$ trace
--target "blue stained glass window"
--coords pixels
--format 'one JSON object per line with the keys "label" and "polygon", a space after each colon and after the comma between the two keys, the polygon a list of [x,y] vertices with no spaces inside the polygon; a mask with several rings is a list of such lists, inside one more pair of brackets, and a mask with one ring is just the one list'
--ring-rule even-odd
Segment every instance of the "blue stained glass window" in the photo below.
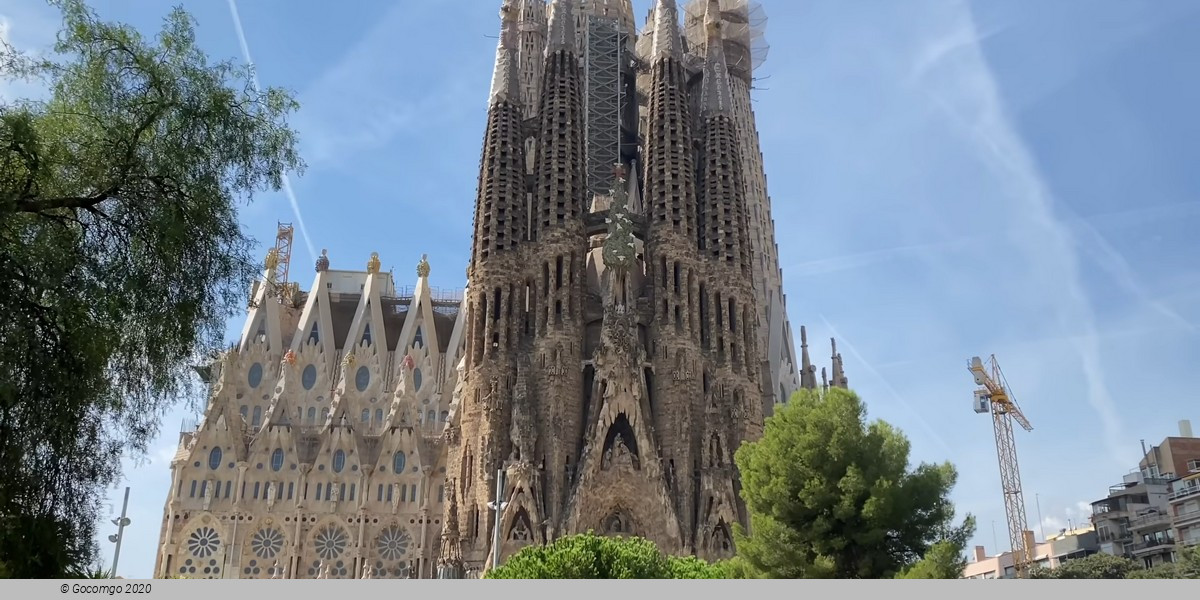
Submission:
{"label": "blue stained glass window", "polygon": [[219,447],[215,447],[210,451],[209,462],[208,460],[210,469],[214,470],[218,469],[221,463],[222,456],[222,452]]}
{"label": "blue stained glass window", "polygon": [[414,390],[420,390],[422,382],[422,376],[420,368],[415,368],[413,372],[413,376]]}
{"label": "blue stained glass window", "polygon": [[316,383],[317,375],[317,371],[315,366],[310,364],[306,366],[302,373],[302,385],[305,390],[311,390]]}
{"label": "blue stained glass window", "polygon": [[250,368],[248,374],[248,384],[253,389],[258,387],[261,382],[263,374],[263,368],[261,363],[254,363]]}
{"label": "blue stained glass window", "polygon": [[280,471],[283,465],[284,459],[284,454],[282,449],[278,448],[273,451],[271,462],[271,467],[273,471]]}
{"label": "blue stained glass window", "polygon": [[340,473],[343,469],[345,465],[345,455],[344,451],[339,449],[335,453],[333,458],[333,462],[332,466],[335,473]]}
{"label": "blue stained glass window", "polygon": [[393,471],[398,474],[403,474],[406,463],[406,456],[404,452],[400,451],[394,454],[393,459]]}
{"label": "blue stained glass window", "polygon": [[371,376],[370,371],[366,366],[361,366],[357,371],[355,377],[355,384],[358,391],[363,392],[369,385]]}

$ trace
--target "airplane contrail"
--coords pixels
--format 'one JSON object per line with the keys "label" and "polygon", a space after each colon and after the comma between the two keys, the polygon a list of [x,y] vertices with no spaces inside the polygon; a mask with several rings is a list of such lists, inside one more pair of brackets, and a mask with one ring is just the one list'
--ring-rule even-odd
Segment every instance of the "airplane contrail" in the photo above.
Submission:
{"label": "airplane contrail", "polygon": [[[251,67],[252,82],[255,92],[259,92],[260,86],[259,81],[244,32],[235,0],[228,0],[228,2],[236,33],[238,37],[244,61]],[[289,176],[283,172],[282,177],[283,190],[290,203],[306,247],[310,254],[310,261],[316,261],[315,247],[312,243],[307,231],[297,200],[291,185]]]}

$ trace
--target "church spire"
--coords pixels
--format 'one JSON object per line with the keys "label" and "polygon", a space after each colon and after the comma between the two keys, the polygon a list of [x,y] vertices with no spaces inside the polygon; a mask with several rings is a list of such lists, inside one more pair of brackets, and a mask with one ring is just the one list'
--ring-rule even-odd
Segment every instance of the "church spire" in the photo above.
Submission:
{"label": "church spire", "polygon": [[475,226],[472,265],[479,265],[495,254],[515,248],[525,236],[526,210],[525,206],[526,184],[519,71],[516,49],[517,17],[514,0],[505,0],[500,12],[502,23],[487,119],[487,127],[480,165],[475,212]]}
{"label": "church spire", "polygon": [[442,532],[442,538],[440,552],[437,563],[437,579],[464,579],[463,565],[458,518],[458,505],[455,490],[458,481],[449,478],[445,483],[448,508]]}
{"label": "church spire", "polygon": [[832,380],[831,385],[845,389],[848,388],[848,380],[845,375],[843,360],[841,354],[837,351],[835,338],[831,338],[832,356]]}
{"label": "church spire", "polygon": [[718,0],[709,0],[705,17],[706,38],[707,42],[701,97],[701,113],[704,118],[717,114],[729,115],[732,107],[732,95],[727,64],[723,46],[724,40],[722,30],[723,26]]}
{"label": "church spire", "polygon": [[551,11],[547,49],[548,54],[563,50],[572,50],[576,49],[575,13],[575,0],[554,0],[551,6]]}
{"label": "church spire", "polygon": [[658,0],[655,9],[655,23],[652,50],[652,60],[656,61],[661,58],[667,56],[677,59],[682,59],[682,43],[679,29],[677,8],[675,0]]}
{"label": "church spire", "polygon": [[800,329],[801,335],[801,358],[802,362],[801,369],[801,388],[812,390],[816,388],[815,369],[811,361],[808,349],[806,328],[802,325]]}
{"label": "church spire", "polygon": [[521,103],[519,66],[517,59],[518,12],[513,0],[504,0],[500,10],[500,15],[502,24],[499,43],[497,49],[490,96],[490,104],[506,101],[516,104]]}

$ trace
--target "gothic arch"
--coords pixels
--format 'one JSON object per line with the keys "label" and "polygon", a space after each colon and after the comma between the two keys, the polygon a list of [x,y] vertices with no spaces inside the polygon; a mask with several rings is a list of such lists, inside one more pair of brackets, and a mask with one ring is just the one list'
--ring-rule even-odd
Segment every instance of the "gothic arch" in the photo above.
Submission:
{"label": "gothic arch", "polygon": [[177,550],[168,574],[190,578],[216,579],[225,577],[227,551],[232,541],[227,530],[215,516],[205,511],[192,516],[178,538]]}
{"label": "gothic arch", "polygon": [[306,550],[296,575],[306,578],[315,578],[328,568],[328,578],[351,578],[354,561],[354,540],[344,519],[331,515],[321,520],[309,530],[305,544]]}
{"label": "gothic arch", "polygon": [[243,579],[252,579],[282,577],[286,570],[290,557],[287,530],[282,524],[268,518],[263,520],[259,526],[248,531],[242,541],[242,553],[239,572],[236,576]]}
{"label": "gothic arch", "polygon": [[602,535],[611,536],[622,536],[627,537],[636,535],[637,527],[630,511],[620,506],[616,506],[609,511],[601,520],[599,530]]}
{"label": "gothic arch", "polygon": [[640,470],[641,465],[637,440],[635,433],[625,413],[621,413],[609,427],[604,440],[601,469],[603,470],[628,463],[635,470]]}

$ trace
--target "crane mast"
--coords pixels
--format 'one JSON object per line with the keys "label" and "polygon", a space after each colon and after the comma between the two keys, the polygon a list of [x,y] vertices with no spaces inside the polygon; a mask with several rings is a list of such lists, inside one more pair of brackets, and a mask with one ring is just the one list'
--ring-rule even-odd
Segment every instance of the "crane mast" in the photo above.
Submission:
{"label": "crane mast", "polygon": [[1033,559],[1033,537],[1027,533],[1027,522],[1014,434],[1013,420],[1027,431],[1032,431],[1032,426],[1012,396],[994,354],[986,364],[978,357],[973,357],[968,366],[979,388],[974,392],[976,413],[991,413],[992,417],[1009,535],[1012,550],[1014,574],[1016,578],[1025,578]]}

